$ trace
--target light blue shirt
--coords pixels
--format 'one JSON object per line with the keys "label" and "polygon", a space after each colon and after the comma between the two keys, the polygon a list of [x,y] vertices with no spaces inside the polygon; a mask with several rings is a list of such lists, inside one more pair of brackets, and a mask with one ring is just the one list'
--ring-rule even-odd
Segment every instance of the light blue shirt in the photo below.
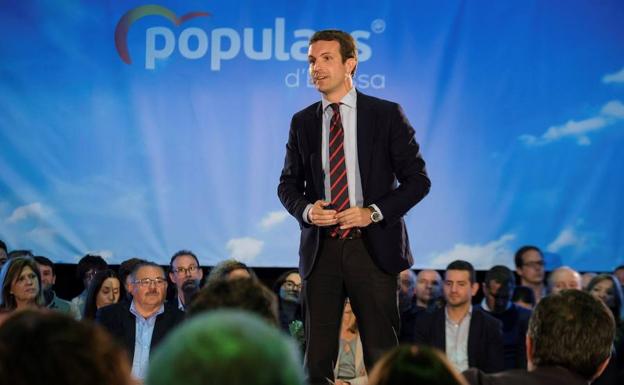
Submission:
{"label": "light blue shirt", "polygon": [[146,319],[141,316],[136,309],[134,300],[133,300],[130,307],[130,311],[135,317],[135,344],[132,368],[132,375],[140,379],[144,379],[147,371],[148,365],[151,342],[157,316],[164,312],[164,303],[156,313]]}
{"label": "light blue shirt", "polygon": [[463,372],[469,368],[468,355],[468,343],[469,329],[472,311],[472,307],[470,307],[467,313],[458,324],[453,322],[448,315],[447,309],[445,307],[445,316],[446,320],[445,331],[445,346],[446,354],[449,360],[455,367],[458,371]]}
{"label": "light blue shirt", "polygon": [[[340,100],[340,110],[341,120],[344,132],[344,142],[345,164],[347,172],[347,177],[350,207],[363,207],[363,193],[357,153],[357,93],[355,88],[353,88]],[[332,201],[331,192],[329,154],[329,132],[333,110],[330,106],[331,102],[322,96],[322,107],[323,111],[322,126],[322,166],[324,177],[324,189],[326,201]],[[312,208],[313,204],[308,204],[303,213],[303,220],[308,223],[308,212]],[[377,206],[373,204],[375,210],[381,212]]]}

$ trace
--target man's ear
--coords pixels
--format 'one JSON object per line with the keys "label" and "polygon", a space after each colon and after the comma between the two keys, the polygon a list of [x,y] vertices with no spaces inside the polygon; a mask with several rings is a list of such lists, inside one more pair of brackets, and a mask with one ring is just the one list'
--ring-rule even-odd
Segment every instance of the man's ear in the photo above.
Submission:
{"label": "man's ear", "polygon": [[526,354],[527,362],[527,369],[530,371],[534,369],[533,363],[533,359],[534,349],[533,351],[534,346],[533,342],[531,338],[528,334],[525,337]]}
{"label": "man's ear", "polygon": [[479,287],[479,283],[475,282],[473,284],[472,282],[471,288],[472,296],[475,296],[477,294]]}
{"label": "man's ear", "polygon": [[176,281],[174,280],[174,276],[176,276],[172,273],[174,272],[169,272],[169,278],[171,282],[175,283]]}
{"label": "man's ear", "polygon": [[611,353],[599,366],[596,372],[592,378],[591,381],[593,381],[597,378],[603,373],[611,359]]}
{"label": "man's ear", "polygon": [[345,63],[346,68],[349,75],[351,75],[357,64],[357,60],[354,58],[348,58]]}

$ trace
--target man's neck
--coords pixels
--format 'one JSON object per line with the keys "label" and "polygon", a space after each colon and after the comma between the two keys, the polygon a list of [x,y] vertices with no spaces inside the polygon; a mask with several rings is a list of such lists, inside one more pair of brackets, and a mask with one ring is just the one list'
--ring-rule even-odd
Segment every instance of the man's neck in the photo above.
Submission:
{"label": "man's neck", "polygon": [[342,100],[344,96],[348,94],[353,87],[352,81],[349,77],[349,80],[345,80],[342,87],[338,88],[338,89],[323,95],[324,95],[325,99],[331,103],[338,103]]}
{"label": "man's neck", "polygon": [[456,306],[451,306],[447,305],[446,308],[447,314],[448,316],[453,322],[458,323],[467,315],[470,309],[471,305],[470,303],[467,303],[462,305]]}

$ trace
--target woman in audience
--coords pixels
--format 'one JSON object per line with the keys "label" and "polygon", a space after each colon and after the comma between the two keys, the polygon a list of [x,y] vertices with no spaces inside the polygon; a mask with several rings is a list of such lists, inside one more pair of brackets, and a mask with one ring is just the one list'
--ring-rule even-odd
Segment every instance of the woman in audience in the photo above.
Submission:
{"label": "woman in audience", "polygon": [[273,290],[278,297],[278,310],[280,325],[283,330],[292,334],[292,329],[296,329],[302,321],[300,300],[301,284],[301,277],[296,269],[286,271],[274,282]]}
{"label": "woman in audience", "polygon": [[404,345],[396,348],[385,354],[375,365],[371,372],[369,379],[368,385],[422,384],[433,385],[468,385],[466,381],[463,377],[450,363],[443,353],[433,348],[422,346],[412,346]]}
{"label": "woman in audience", "polygon": [[38,268],[34,259],[30,257],[18,257],[9,259],[2,268],[0,272],[0,308],[10,311],[39,307],[43,305],[44,301],[40,273]]}
{"label": "woman in audience", "polygon": [[93,278],[87,290],[87,295],[85,305],[85,313],[83,318],[94,320],[97,309],[102,307],[117,303],[122,296],[123,289],[119,280],[115,272],[110,269],[98,271]]}
{"label": "woman in audience", "polygon": [[608,365],[604,372],[591,384],[596,385],[619,384],[624,380],[624,325],[622,316],[624,297],[621,286],[617,278],[609,274],[599,274],[592,278],[587,286],[587,290],[593,297],[602,301],[611,311],[614,317],[616,324],[616,332],[612,356]]}
{"label": "woman in audience", "polygon": [[363,358],[363,350],[356,318],[352,310],[348,298],[345,302],[341,327],[339,350],[335,371],[336,385],[360,385],[367,384],[367,375]]}

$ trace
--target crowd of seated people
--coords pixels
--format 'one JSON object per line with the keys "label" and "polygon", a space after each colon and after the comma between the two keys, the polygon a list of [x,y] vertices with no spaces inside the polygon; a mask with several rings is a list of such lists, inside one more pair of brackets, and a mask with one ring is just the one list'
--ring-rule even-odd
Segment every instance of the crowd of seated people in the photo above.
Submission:
{"label": "crowd of seated people", "polygon": [[[295,269],[286,271],[268,288],[248,265],[236,260],[223,260],[206,274],[194,252],[184,249],[172,255],[168,267],[138,257],[127,260],[115,270],[98,255],[85,255],[76,266],[76,274],[85,287],[82,293],[69,302],[59,297],[54,290],[57,278],[53,261],[25,250],[8,251],[2,242],[0,256],[0,384],[99,384],[163,384],[194,383],[306,384],[303,368],[305,321],[301,316],[301,294],[305,284]],[[503,265],[492,266],[479,281],[472,263],[461,259],[449,263],[445,270],[406,270],[399,275],[397,296],[401,318],[401,330],[397,330],[397,348],[388,351],[368,372],[362,356],[361,337],[354,312],[346,301],[341,326],[334,376],[328,383],[340,385],[421,384],[588,384],[620,384],[624,379],[624,299],[618,273],[624,270],[620,265],[612,274],[594,274],[584,288],[581,274],[568,266],[559,266],[547,275],[543,256],[538,247],[526,246],[515,254],[515,272]],[[15,370],[26,367],[36,361],[38,370]]]}

